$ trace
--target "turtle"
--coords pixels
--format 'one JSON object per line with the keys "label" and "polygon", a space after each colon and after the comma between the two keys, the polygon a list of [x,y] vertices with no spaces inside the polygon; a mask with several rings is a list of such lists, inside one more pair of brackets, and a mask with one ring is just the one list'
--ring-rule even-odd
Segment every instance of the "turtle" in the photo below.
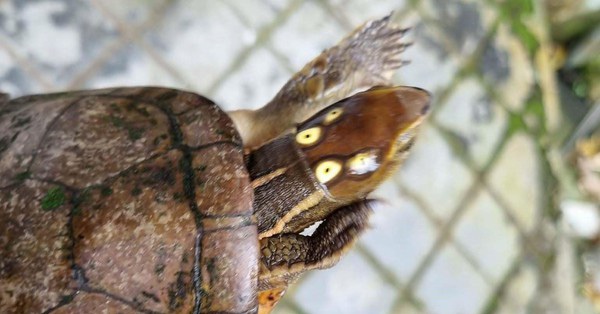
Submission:
{"label": "turtle", "polygon": [[[367,226],[373,202],[367,195],[399,166],[409,153],[419,126],[429,113],[430,93],[417,87],[391,86],[390,77],[404,62],[397,56],[409,45],[400,41],[407,30],[392,24],[388,16],[363,24],[332,48],[325,50],[290,79],[267,105],[260,109],[225,112],[211,100],[193,92],[163,87],[121,87],[24,96],[13,99],[4,96],[0,105],[0,313],[88,313],[102,311],[114,313],[257,313],[260,299],[262,310],[268,312],[290,283],[307,270],[334,266]],[[299,234],[317,221],[322,222],[311,236]]]}

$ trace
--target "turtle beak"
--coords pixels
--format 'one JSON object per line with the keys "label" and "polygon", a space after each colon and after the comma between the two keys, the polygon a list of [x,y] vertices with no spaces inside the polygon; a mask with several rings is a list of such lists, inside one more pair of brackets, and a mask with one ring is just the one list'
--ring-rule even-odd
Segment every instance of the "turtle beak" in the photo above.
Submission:
{"label": "turtle beak", "polygon": [[[417,87],[401,86],[394,87],[374,87],[362,93],[363,101],[369,105],[364,107],[364,114],[374,117],[364,121],[365,125],[370,124],[368,128],[372,134],[371,141],[376,141],[384,152],[383,164],[387,162],[393,164],[400,163],[406,156],[415,138],[418,128],[431,111],[431,94],[425,90]],[[390,144],[384,145],[385,141]],[[389,168],[392,170],[395,166]]]}
{"label": "turtle beak", "polygon": [[396,87],[396,96],[399,100],[400,103],[410,104],[408,111],[412,112],[416,115],[424,116],[428,114],[431,108],[431,94],[427,91],[423,89],[415,87],[408,87]]}
{"label": "turtle beak", "polygon": [[380,111],[379,115],[388,117],[386,119],[395,121],[395,125],[399,127],[401,132],[411,128],[415,123],[419,124],[423,118],[427,116],[431,108],[431,97],[430,93],[423,89],[415,87],[404,86],[388,87],[381,87],[377,86],[370,89],[364,92],[364,97],[367,97],[367,102],[371,104],[369,110]]}

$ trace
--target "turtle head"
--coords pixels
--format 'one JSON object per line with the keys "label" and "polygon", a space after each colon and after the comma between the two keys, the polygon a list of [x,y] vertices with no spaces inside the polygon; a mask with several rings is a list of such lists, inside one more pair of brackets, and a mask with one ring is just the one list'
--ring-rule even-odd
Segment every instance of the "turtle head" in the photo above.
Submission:
{"label": "turtle head", "polygon": [[295,138],[297,144],[303,151],[316,179],[329,193],[331,197],[337,201],[347,202],[363,198],[397,169],[407,156],[416,136],[416,129],[428,114],[430,106],[430,94],[424,90],[412,87],[376,87],[354,95],[326,108],[299,126]]}
{"label": "turtle head", "polygon": [[393,172],[407,156],[416,135],[416,130],[429,112],[430,94],[422,89],[410,87],[376,87],[340,101],[319,112],[298,126],[295,133],[282,136],[249,153],[246,158],[255,194],[254,208],[258,221],[259,237],[263,238],[284,232],[299,232],[309,225],[323,219],[338,208],[364,198]]}

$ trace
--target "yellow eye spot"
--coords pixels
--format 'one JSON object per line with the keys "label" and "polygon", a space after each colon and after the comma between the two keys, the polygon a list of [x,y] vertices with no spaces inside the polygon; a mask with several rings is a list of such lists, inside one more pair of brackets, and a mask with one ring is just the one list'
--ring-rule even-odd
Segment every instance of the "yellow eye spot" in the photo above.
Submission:
{"label": "yellow eye spot", "polygon": [[334,178],[340,173],[342,169],[342,165],[339,161],[333,160],[326,160],[321,162],[317,165],[315,169],[315,173],[317,180],[321,183],[326,183],[330,181]]}
{"label": "yellow eye spot", "polygon": [[319,141],[322,132],[320,127],[315,127],[299,132],[296,136],[296,142],[302,145],[311,145]]}
{"label": "yellow eye spot", "polygon": [[347,167],[350,174],[360,175],[372,172],[378,169],[380,165],[377,162],[377,151],[369,151],[367,152],[359,153],[355,155],[347,161]]}
{"label": "yellow eye spot", "polygon": [[333,122],[339,118],[342,114],[343,113],[343,109],[341,108],[335,108],[328,112],[324,119],[323,123],[326,125],[327,125]]}

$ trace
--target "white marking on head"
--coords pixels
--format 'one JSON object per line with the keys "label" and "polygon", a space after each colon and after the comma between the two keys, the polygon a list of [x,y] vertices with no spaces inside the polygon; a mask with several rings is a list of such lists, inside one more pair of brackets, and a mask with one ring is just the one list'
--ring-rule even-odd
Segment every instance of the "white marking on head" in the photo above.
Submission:
{"label": "white marking on head", "polygon": [[350,174],[357,175],[362,175],[367,173],[372,172],[378,169],[380,165],[377,161],[377,155],[376,151],[371,151],[359,153],[355,155],[347,161],[347,167]]}

